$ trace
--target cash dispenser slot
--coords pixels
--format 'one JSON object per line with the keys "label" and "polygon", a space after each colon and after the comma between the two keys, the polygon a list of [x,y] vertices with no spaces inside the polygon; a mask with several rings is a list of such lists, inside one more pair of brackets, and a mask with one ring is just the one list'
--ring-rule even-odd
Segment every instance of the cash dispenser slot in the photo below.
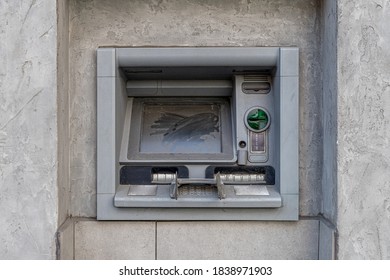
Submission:
{"label": "cash dispenser slot", "polygon": [[[260,169],[256,168],[250,168],[244,171],[244,169],[220,168],[211,167],[207,168],[207,173],[214,171],[218,172],[211,177],[209,173],[205,178],[198,178],[180,177],[188,173],[182,170],[187,168],[182,166],[180,172],[175,168],[171,168],[135,167],[127,166],[122,174],[137,173],[139,177],[126,178],[122,178],[120,191],[115,195],[115,207],[139,207],[148,201],[148,207],[203,207],[207,208],[219,207],[234,208],[259,207],[281,207],[281,199],[274,186],[273,168],[269,167]],[[226,173],[227,170],[233,171],[233,173]],[[264,173],[266,169],[268,174]]]}

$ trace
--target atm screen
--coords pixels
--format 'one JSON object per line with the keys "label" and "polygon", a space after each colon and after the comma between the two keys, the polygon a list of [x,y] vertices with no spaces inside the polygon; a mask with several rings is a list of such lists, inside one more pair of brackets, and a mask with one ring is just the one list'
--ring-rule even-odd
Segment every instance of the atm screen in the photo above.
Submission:
{"label": "atm screen", "polygon": [[164,161],[175,160],[180,160],[189,162],[201,160],[205,162],[216,159],[229,161],[234,159],[232,131],[231,111],[229,98],[135,98],[131,100],[132,112],[127,123],[130,127],[125,133],[128,133],[127,150],[127,158],[130,162],[136,160],[163,159]]}
{"label": "atm screen", "polygon": [[144,103],[142,118],[142,127],[140,149],[140,153],[163,153],[167,154],[176,153],[220,153],[222,150],[222,140],[220,122],[220,106],[218,103],[202,104],[182,104]]}

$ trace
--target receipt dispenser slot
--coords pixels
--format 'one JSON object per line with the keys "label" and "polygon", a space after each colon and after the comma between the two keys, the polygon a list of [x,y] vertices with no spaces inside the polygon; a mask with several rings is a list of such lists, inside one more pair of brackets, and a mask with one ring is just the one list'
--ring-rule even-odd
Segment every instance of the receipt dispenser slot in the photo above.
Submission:
{"label": "receipt dispenser slot", "polygon": [[298,48],[263,47],[241,48],[208,48],[98,48],[97,55],[97,203],[99,220],[298,220]]}

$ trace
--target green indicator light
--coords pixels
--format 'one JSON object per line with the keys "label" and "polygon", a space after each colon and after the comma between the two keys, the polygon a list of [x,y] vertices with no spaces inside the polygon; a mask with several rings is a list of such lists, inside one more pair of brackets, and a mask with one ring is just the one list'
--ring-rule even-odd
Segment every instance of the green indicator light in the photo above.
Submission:
{"label": "green indicator light", "polygon": [[267,113],[263,110],[259,108],[255,108],[255,109],[250,110],[247,115],[246,120],[248,128],[258,132],[265,130],[268,127],[269,123],[269,118]]}

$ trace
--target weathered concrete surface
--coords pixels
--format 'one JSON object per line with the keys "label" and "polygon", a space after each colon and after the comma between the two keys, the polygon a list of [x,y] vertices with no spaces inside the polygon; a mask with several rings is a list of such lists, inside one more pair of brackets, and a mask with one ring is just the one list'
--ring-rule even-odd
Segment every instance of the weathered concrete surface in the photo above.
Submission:
{"label": "weathered concrete surface", "polygon": [[155,222],[99,222],[91,220],[79,220],[75,222],[75,259],[103,259],[108,260],[123,259],[155,259]]}
{"label": "weathered concrete surface", "polygon": [[56,238],[57,245],[56,248],[56,258],[62,260],[73,260],[74,258],[75,253],[74,242],[74,219],[70,218],[68,218],[60,227],[58,230]]}
{"label": "weathered concrete surface", "polygon": [[95,51],[98,46],[242,46],[298,46],[300,50],[300,172],[300,215],[315,215],[320,212],[321,196],[322,148],[321,97],[320,21],[321,17],[319,1],[300,0],[296,1],[283,0],[241,1],[183,1],[179,0],[165,1],[86,0],[82,1],[72,0],[70,4],[70,109],[70,169],[72,204],[71,214],[75,216],[96,217],[96,56]]}
{"label": "weathered concrete surface", "polygon": [[323,159],[322,182],[322,204],[321,211],[325,218],[334,224],[336,223],[337,205],[337,1],[333,0],[324,0],[322,3],[322,39],[322,71],[323,79],[322,96],[323,100],[322,104],[323,126]]}
{"label": "weathered concrete surface", "polygon": [[264,223],[253,222],[157,222],[157,259],[318,259],[318,238],[319,220],[302,220],[298,222],[283,223],[275,222],[262,222]]}
{"label": "weathered concrete surface", "polygon": [[58,120],[58,197],[59,195],[58,205],[59,211],[58,224],[62,224],[66,220],[69,215],[70,209],[70,192],[69,161],[69,88],[69,5],[68,0],[59,0],[57,3],[57,14],[58,18],[57,31],[57,100],[58,106],[57,112]]}
{"label": "weathered concrete surface", "polygon": [[333,224],[330,224],[327,220],[321,219],[319,221],[319,244],[318,248],[319,252],[319,259],[322,260],[334,260],[336,257],[336,230]]}
{"label": "weathered concrete surface", "polygon": [[56,47],[56,1],[48,0],[37,0],[23,1],[1,0],[0,6],[0,152],[0,259],[55,259],[55,234],[57,227],[58,210],[57,187],[57,120]]}
{"label": "weathered concrete surface", "polygon": [[[300,172],[301,188],[301,215],[315,215],[321,211],[332,223],[337,219],[338,241],[338,259],[390,259],[390,182],[389,175],[390,71],[390,30],[387,25],[390,14],[390,4],[388,0],[365,1],[348,1],[324,0],[320,8],[320,1],[299,0],[251,1],[180,1],[70,0],[70,94],[68,102],[67,1],[58,1],[58,19],[56,15],[56,1],[42,0],[17,1],[1,0],[0,8],[0,259],[51,259],[55,257],[55,232],[59,222],[65,220],[70,204],[68,194],[71,183],[73,205],[70,213],[79,216],[95,216],[96,113],[95,94],[95,48],[102,45],[138,46],[142,45],[213,46],[244,46],[297,45],[301,50],[301,97]],[[296,223],[251,223],[245,226],[244,236],[251,237],[259,233],[274,237],[271,241],[286,241],[273,233],[279,229],[285,234],[294,233],[287,241],[296,242],[294,246],[300,252],[288,258],[314,258],[314,237],[318,232],[310,220]],[[121,240],[129,240],[121,223],[83,224],[78,224],[79,258],[99,257],[108,248],[100,237],[119,232]],[[165,235],[177,230],[191,233],[191,225],[202,235],[209,230],[201,223],[163,223],[158,236],[161,258],[174,258],[172,251],[161,251],[168,243]],[[133,257],[152,258],[153,248],[136,247],[134,254],[120,248],[118,240],[110,240],[121,255],[107,255],[111,257]],[[202,253],[209,258],[231,256],[230,250]],[[62,243],[73,243],[70,227],[59,236]],[[155,230],[152,226],[141,227],[150,239]],[[300,243],[301,237],[310,229],[310,242]],[[234,257],[252,257],[259,253],[254,250]],[[325,243],[320,242],[320,256],[329,257],[329,251],[321,248]],[[93,251],[94,240],[101,244],[103,251]],[[65,256],[73,255],[72,247],[63,247]],[[321,233],[329,237],[332,229],[321,227]],[[236,223],[223,222],[220,228],[229,228]],[[181,245],[184,249],[192,246],[183,241]],[[178,257],[184,257],[184,251],[177,251]],[[193,256],[201,256],[200,251],[195,251]],[[321,206],[321,185],[324,200]],[[225,239],[233,238],[227,231]],[[323,75],[323,90],[319,87]],[[220,232],[217,225],[212,232]],[[337,73],[334,67],[337,60]]]}
{"label": "weathered concrete surface", "polygon": [[338,258],[343,259],[390,259],[390,151],[389,147],[390,131],[390,30],[389,26],[390,10],[390,2],[386,0],[369,1],[363,0],[356,1],[338,1],[338,133],[338,215],[337,224],[339,236],[338,245]]}

